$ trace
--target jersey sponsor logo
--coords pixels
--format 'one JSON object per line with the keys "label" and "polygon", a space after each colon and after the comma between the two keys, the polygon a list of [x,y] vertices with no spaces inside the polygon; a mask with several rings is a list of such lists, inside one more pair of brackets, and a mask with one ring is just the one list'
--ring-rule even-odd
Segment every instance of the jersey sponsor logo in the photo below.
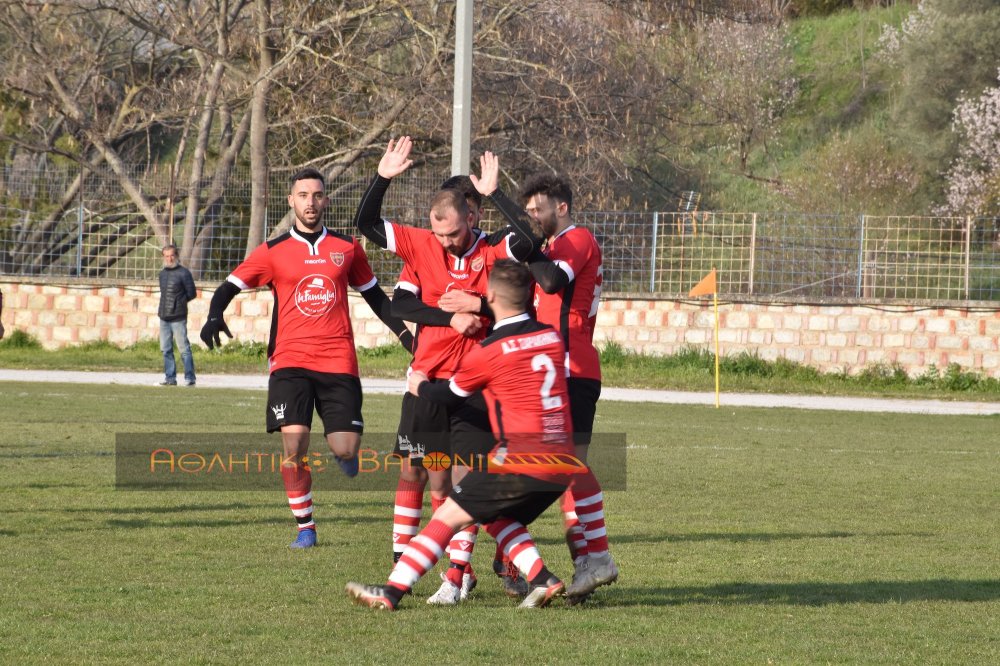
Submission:
{"label": "jersey sponsor logo", "polygon": [[482,270],[484,266],[484,261],[483,257],[476,257],[471,263],[470,267],[472,271],[478,272]]}
{"label": "jersey sponsor logo", "polygon": [[330,252],[330,258],[333,263],[337,266],[342,266],[345,260],[345,254],[342,252]]}
{"label": "jersey sponsor logo", "polygon": [[307,259],[303,262],[308,265],[311,264],[325,264],[327,263],[325,259]]}
{"label": "jersey sponsor logo", "polygon": [[448,272],[450,276],[456,280],[464,280],[469,278],[470,273],[456,273],[450,270]]}
{"label": "jersey sponsor logo", "polygon": [[313,274],[302,279],[296,286],[294,300],[296,305],[300,312],[307,316],[320,316],[325,314],[333,308],[337,301],[337,291],[336,286],[331,278],[325,275]]}

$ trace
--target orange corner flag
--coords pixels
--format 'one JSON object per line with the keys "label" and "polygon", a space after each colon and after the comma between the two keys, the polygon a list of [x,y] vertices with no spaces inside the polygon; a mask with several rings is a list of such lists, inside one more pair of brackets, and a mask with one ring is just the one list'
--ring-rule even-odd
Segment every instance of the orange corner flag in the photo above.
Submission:
{"label": "orange corner flag", "polygon": [[689,291],[689,297],[712,294],[717,294],[716,277],[716,269],[713,268],[711,272],[707,275],[696,285]]}

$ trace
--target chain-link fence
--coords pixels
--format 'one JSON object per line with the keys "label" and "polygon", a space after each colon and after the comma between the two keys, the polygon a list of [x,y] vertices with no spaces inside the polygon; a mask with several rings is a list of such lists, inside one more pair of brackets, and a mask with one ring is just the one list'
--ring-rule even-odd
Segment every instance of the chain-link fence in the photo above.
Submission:
{"label": "chain-link fence", "polygon": [[[1000,300],[1000,218],[867,216],[770,213],[672,212],[576,212],[574,220],[595,232],[604,252],[605,292],[642,294],[683,295],[714,267],[717,271],[721,296],[801,299],[958,302]],[[0,274],[121,281],[154,280],[161,267],[160,240],[148,220],[124,194],[120,180],[108,172],[88,172],[87,177],[66,169],[7,170],[0,172]],[[220,281],[246,256],[250,223],[250,179],[247,173],[235,173],[214,206],[201,202],[194,229],[185,229],[188,184],[172,183],[168,173],[139,172],[130,175],[142,188],[169,234],[181,247],[200,281]],[[434,173],[427,168],[412,171],[393,181],[382,212],[409,224],[427,225],[426,202],[447,173]],[[352,220],[358,202],[373,173],[374,164],[350,170],[327,185],[332,201],[325,223],[338,231],[353,233]],[[271,177],[264,237],[287,224],[287,172]],[[400,267],[399,260],[380,249],[366,246],[376,273],[386,286],[394,283]],[[489,230],[501,224],[497,212],[488,209],[483,226]]]}

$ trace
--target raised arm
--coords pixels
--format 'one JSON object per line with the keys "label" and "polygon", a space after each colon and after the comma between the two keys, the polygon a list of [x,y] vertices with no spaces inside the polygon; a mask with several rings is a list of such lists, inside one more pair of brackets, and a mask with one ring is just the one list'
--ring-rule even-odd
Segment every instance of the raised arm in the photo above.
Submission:
{"label": "raised arm", "polygon": [[486,151],[480,158],[481,173],[479,177],[471,173],[470,178],[479,193],[488,198],[510,224],[509,245],[512,256],[521,261],[525,261],[537,250],[541,247],[541,241],[534,235],[529,218],[524,210],[498,188],[499,174],[499,160],[491,151]]}
{"label": "raised arm", "polygon": [[389,140],[386,151],[380,161],[377,173],[363,195],[355,219],[355,225],[361,234],[382,248],[389,247],[384,223],[381,217],[381,207],[385,193],[392,178],[403,172],[413,164],[408,157],[412,148],[412,141],[407,135],[396,140]]}

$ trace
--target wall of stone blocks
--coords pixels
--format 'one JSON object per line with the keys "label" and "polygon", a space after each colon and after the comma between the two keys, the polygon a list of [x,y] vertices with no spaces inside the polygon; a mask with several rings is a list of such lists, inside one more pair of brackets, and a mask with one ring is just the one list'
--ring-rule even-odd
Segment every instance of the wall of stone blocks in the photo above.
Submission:
{"label": "wall of stone blocks", "polygon": [[[724,302],[719,307],[721,353],[730,356],[748,350],[767,360],[784,358],[823,370],[856,372],[871,364],[897,364],[917,376],[933,365],[940,369],[954,363],[965,369],[1000,379],[1000,307],[974,309],[886,305],[841,305],[837,306]],[[102,339],[121,346],[158,337],[158,285],[110,286],[26,283],[0,280],[0,290],[4,295],[3,323],[8,332],[18,329],[34,335],[48,349]],[[690,346],[714,349],[714,312],[711,303],[612,296],[603,300],[598,314],[596,340],[600,344],[613,341],[630,350],[653,354],[670,354]],[[227,323],[238,340],[266,342],[273,299],[266,289],[240,293],[227,310]],[[349,299],[357,346],[371,347],[394,342],[396,337],[377,319],[360,296],[351,291]],[[197,299],[189,304],[189,329],[196,340],[213,292],[214,286],[199,289]]]}

